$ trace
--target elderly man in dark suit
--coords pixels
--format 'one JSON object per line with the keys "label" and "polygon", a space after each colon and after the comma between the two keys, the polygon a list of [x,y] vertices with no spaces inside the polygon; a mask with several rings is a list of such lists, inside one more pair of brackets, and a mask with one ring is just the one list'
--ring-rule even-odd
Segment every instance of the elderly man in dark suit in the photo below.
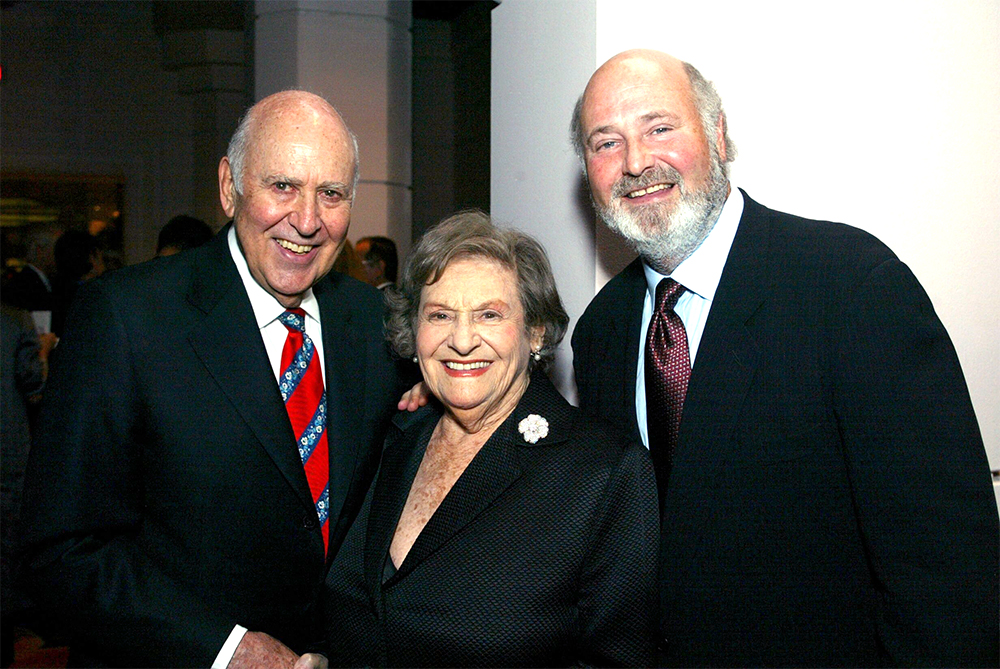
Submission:
{"label": "elderly man in dark suit", "polygon": [[82,288],[54,362],[39,435],[30,460],[24,517],[29,546],[26,575],[33,593],[85,662],[132,666],[260,666],[325,665],[321,650],[320,593],[326,570],[356,512],[377,465],[385,422],[399,393],[394,365],[383,342],[381,297],[373,288],[329,271],[346,238],[358,174],[357,141],[334,108],[318,96],[290,90],[261,100],[242,121],[219,168],[221,201],[234,222],[205,246],[123,270]]}
{"label": "elderly man in dark suit", "polygon": [[641,256],[611,281],[589,305],[572,338],[581,407],[630,428],[652,450],[661,500],[661,632],[659,664],[685,666],[996,666],[998,662],[998,527],[985,453],[964,378],[951,342],[915,276],[885,246],[864,232],[839,224],[806,220],[768,209],[730,186],[726,165],[735,155],[718,95],[694,68],[657,51],[629,51],[614,57],[595,72],[576,108],[573,131],[597,210],[603,220],[632,243]]}

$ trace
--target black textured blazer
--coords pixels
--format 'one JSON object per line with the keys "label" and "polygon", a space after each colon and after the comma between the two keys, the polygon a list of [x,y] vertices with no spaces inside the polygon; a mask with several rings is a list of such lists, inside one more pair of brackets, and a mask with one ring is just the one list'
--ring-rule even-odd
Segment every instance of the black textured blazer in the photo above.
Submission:
{"label": "black textured blazer", "polygon": [[[397,573],[386,578],[386,559],[397,522],[431,434],[441,415],[431,406],[411,415],[399,414],[390,429],[379,474],[329,573],[327,611],[331,666],[563,666],[573,664],[647,666],[653,661],[656,620],[656,547],[658,539],[655,482],[647,451],[567,404],[542,372],[536,372],[521,402],[476,455],[418,537]],[[532,413],[548,421],[549,435],[532,445],[518,431],[519,422]]]}
{"label": "black textured blazer", "polygon": [[[111,273],[82,287],[53,362],[25,487],[24,534],[29,546],[27,579],[46,618],[56,623],[81,661],[135,667],[209,666],[236,624],[271,634],[300,653],[323,639],[318,607],[327,564],[315,510],[293,434],[251,306],[228,247],[226,228],[206,246]],[[383,305],[377,290],[333,272],[313,287],[323,321],[330,457],[330,550],[336,553],[375,473],[385,432],[399,395],[394,364],[381,337]]]}
{"label": "black textured blazer", "polygon": [[[680,666],[998,666],[998,523],[987,461],[969,395],[954,349],[927,296],[909,269],[872,235],[844,225],[802,219],[765,208],[744,195],[746,206],[711,308],[690,381],[671,475],[662,510],[660,664]],[[607,284],[580,319],[572,340],[581,407],[637,433],[634,393],[645,279],[638,260]]]}

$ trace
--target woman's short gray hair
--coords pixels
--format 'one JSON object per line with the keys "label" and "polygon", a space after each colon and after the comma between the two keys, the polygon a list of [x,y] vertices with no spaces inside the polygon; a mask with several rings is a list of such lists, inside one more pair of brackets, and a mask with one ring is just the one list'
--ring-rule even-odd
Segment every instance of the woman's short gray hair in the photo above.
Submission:
{"label": "woman's short gray hair", "polygon": [[415,337],[421,294],[424,287],[437,281],[450,263],[459,258],[481,258],[495,261],[513,271],[517,280],[518,291],[524,313],[526,330],[543,326],[544,332],[540,363],[550,361],[566,332],[569,320],[558,294],[548,258],[542,246],[533,238],[519,231],[496,226],[487,214],[477,210],[461,211],[446,219],[425,234],[409,255],[402,274],[399,290],[388,294],[389,313],[386,322],[387,338],[398,355],[405,358],[413,356],[416,350]]}

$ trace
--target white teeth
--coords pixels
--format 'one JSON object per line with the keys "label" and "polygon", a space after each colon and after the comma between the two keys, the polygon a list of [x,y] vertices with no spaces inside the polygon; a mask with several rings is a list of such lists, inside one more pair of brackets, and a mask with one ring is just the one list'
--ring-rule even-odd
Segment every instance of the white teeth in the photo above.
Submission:
{"label": "white teeth", "polygon": [[488,367],[491,363],[484,361],[477,362],[462,364],[464,363],[450,362],[451,361],[443,363],[450,369],[460,371],[466,371]]}
{"label": "white teeth", "polygon": [[276,239],[277,243],[284,248],[299,254],[303,254],[310,251],[315,247],[307,245],[299,245],[283,239]]}
{"label": "white teeth", "polygon": [[631,192],[626,195],[629,198],[635,198],[669,188],[672,185],[661,183],[642,189]]}

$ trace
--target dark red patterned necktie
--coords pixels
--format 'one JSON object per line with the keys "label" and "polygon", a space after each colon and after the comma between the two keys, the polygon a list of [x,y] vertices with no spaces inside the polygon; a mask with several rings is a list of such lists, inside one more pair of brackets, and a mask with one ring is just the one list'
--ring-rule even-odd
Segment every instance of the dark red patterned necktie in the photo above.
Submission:
{"label": "dark red patterned necktie", "polygon": [[326,429],[326,399],[318,354],[312,341],[305,331],[305,312],[297,308],[286,311],[279,316],[279,321],[287,328],[288,333],[282,354],[279,386],[297,442],[298,449],[315,505],[322,533],[325,551],[329,549],[329,459]]}
{"label": "dark red patterned necktie", "polygon": [[691,373],[690,356],[686,331],[680,318],[673,310],[685,288],[672,279],[663,279],[656,287],[656,303],[647,333],[644,374],[645,378],[647,425],[650,451],[654,466],[661,501],[665,493],[678,436],[683,406]]}

